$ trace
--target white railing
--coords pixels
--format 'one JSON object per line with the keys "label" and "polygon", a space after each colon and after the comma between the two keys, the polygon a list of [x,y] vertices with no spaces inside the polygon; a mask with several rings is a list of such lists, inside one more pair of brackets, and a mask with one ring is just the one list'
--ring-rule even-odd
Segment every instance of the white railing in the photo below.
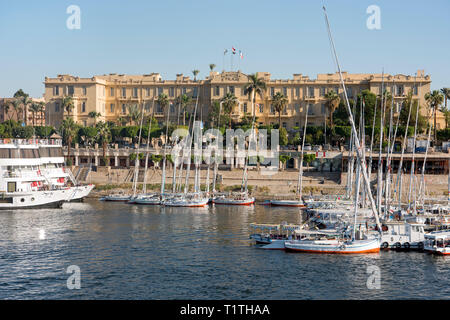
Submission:
{"label": "white railing", "polygon": [[60,139],[18,139],[2,138],[4,139],[0,139],[0,145],[3,144],[12,144],[17,146],[18,145],[35,145],[44,146],[49,145],[62,146],[62,140]]}

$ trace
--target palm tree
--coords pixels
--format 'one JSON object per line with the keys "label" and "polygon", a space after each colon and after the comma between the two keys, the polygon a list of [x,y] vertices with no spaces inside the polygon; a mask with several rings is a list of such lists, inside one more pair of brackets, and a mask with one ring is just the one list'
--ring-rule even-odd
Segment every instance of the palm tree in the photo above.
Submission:
{"label": "palm tree", "polygon": [[124,126],[128,123],[128,119],[125,117],[120,117],[117,119],[117,123],[122,126]]}
{"label": "palm tree", "polygon": [[136,104],[131,104],[127,106],[128,112],[128,116],[131,122],[136,125],[136,124],[139,120],[141,117],[141,111],[139,110],[139,106]]}
{"label": "palm tree", "polygon": [[94,125],[98,124],[97,123],[97,118],[100,117],[101,117],[101,113],[94,111],[92,111],[88,113],[88,117],[93,118],[94,120]]}
{"label": "palm tree", "polygon": [[209,64],[210,71],[213,71],[216,66],[215,64]]}
{"label": "palm tree", "polygon": [[194,81],[196,81],[196,77],[199,73],[201,71],[197,70],[193,70],[192,72],[194,76]]}
{"label": "palm tree", "polygon": [[73,139],[75,135],[76,124],[75,123],[71,117],[66,117],[62,122],[60,129],[63,133],[63,137],[68,147],[68,158],[70,161],[70,156],[71,144]]}
{"label": "palm tree", "polygon": [[[22,102],[20,98],[16,98],[11,102],[11,106],[12,106],[14,111],[16,115],[16,118],[18,121],[19,117],[19,112],[22,112]],[[11,118],[10,116],[9,118]]]}
{"label": "palm tree", "polygon": [[101,121],[96,125],[97,131],[97,135],[96,139],[97,143],[101,144],[102,145],[103,153],[103,157],[105,164],[106,165],[107,165],[106,156],[106,150],[107,146],[111,139],[111,132],[108,123]]}
{"label": "palm tree", "polygon": [[28,95],[25,95],[21,97],[21,101],[23,106],[22,111],[23,115],[22,113],[23,122],[26,124],[27,121],[26,120],[28,108],[33,102],[32,99],[30,99]]}
{"label": "palm tree", "polygon": [[282,93],[278,92],[272,97],[272,105],[274,109],[278,114],[279,118],[279,128],[281,128],[281,113],[284,109],[288,103],[288,100]]}
{"label": "palm tree", "polygon": [[[444,97],[438,90],[434,90],[434,91],[425,95],[425,99],[429,105],[431,110],[437,110],[439,106],[443,103],[444,99]],[[434,141],[436,144],[437,140],[436,121],[436,111],[434,111]]]}
{"label": "palm tree", "polygon": [[256,113],[255,110],[254,106],[256,101],[256,97],[257,93],[263,100],[266,88],[266,84],[265,83],[262,79],[258,78],[257,74],[252,74],[248,76],[249,81],[247,85],[244,90],[244,94],[248,95],[251,100],[253,117],[252,123],[254,122]]}
{"label": "palm tree", "polygon": [[[183,125],[185,125],[185,115],[187,107],[192,103],[192,101],[191,97],[185,94],[183,94],[177,98],[177,102],[179,106],[178,115],[180,114],[180,107],[183,111]],[[177,120],[177,126],[179,123],[178,118]]]}
{"label": "palm tree", "polygon": [[41,102],[43,101],[37,103],[38,105],[38,112],[40,113],[41,125],[42,126],[46,125],[45,124],[44,119],[43,113],[44,115],[45,107],[45,102]]}
{"label": "palm tree", "polygon": [[[167,94],[163,93],[160,93],[157,99],[157,103],[158,102],[160,106],[164,113],[166,107],[169,105],[169,100]],[[169,111],[170,113],[170,110]],[[168,119],[167,120],[168,122]]]}
{"label": "palm tree", "polygon": [[35,124],[36,113],[40,112],[40,107],[39,103],[33,102],[30,107],[31,108],[29,108],[32,113],[32,122],[34,128]]}
{"label": "palm tree", "polygon": [[62,99],[62,107],[65,112],[67,112],[67,115],[70,116],[72,111],[74,108],[75,107],[73,99],[71,96],[64,96]]}
{"label": "palm tree", "polygon": [[450,99],[450,88],[443,88],[440,90],[444,97],[445,101],[445,109],[447,109],[447,100]]}
{"label": "palm tree", "polygon": [[224,108],[224,112],[228,114],[229,116],[229,127],[231,130],[232,119],[231,115],[232,115],[233,108],[239,103],[237,98],[233,93],[229,92],[221,99],[221,103],[223,104]]}
{"label": "palm tree", "polygon": [[340,97],[333,89],[325,94],[326,104],[327,108],[329,112],[330,121],[330,125],[333,129],[334,125],[333,118],[333,114],[338,107],[340,103]]}

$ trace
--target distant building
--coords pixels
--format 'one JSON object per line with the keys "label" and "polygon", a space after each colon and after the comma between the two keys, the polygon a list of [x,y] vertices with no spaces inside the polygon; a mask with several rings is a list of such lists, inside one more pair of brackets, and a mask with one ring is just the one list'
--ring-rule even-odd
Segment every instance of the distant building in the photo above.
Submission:
{"label": "distant building", "polygon": [[[198,95],[198,114],[205,120],[214,101],[218,101],[228,92],[234,93],[240,103],[232,112],[231,116],[235,120],[241,119],[245,113],[252,114],[250,98],[244,94],[244,89],[248,82],[248,76],[239,71],[236,72],[211,72],[206,79],[195,81],[179,73],[175,80],[164,80],[159,73],[139,75],[112,74],[106,75],[97,75],[90,78],[82,78],[70,75],[59,75],[55,78],[45,78],[45,98],[48,123],[58,126],[66,115],[61,105],[61,101],[64,96],[72,96],[76,105],[70,116],[79,124],[90,125],[95,122],[88,115],[92,110],[101,114],[97,121],[116,121],[121,117],[127,116],[129,104],[137,104],[149,114],[154,110],[155,117],[162,123],[165,115],[156,100],[160,93],[166,93],[170,102],[170,116],[172,120],[179,119],[180,112],[176,100],[181,94],[187,94],[195,101]],[[325,94],[332,89],[342,95],[338,73],[319,74],[315,80],[301,74],[294,74],[292,79],[271,79],[270,73],[258,71],[257,75],[265,81],[267,89],[263,97],[257,96],[255,110],[258,124],[278,124],[278,115],[271,106],[271,97],[277,92],[283,93],[288,99],[288,105],[281,115],[282,126],[288,129],[302,126],[307,105],[309,105],[309,124],[322,125],[327,117],[327,112]],[[387,91],[394,93],[394,111],[398,112],[401,104],[411,89],[413,93],[413,99],[418,100],[422,108],[421,112],[426,115],[424,95],[430,91],[431,80],[429,75],[425,75],[423,70],[419,70],[415,76],[407,75],[384,75],[384,84]],[[361,91],[367,89],[378,95],[381,93],[382,74],[350,74],[344,71],[343,76],[346,84],[348,97],[353,99]],[[445,122],[443,114],[438,112],[437,118],[438,128],[444,128]]]}
{"label": "distant building", "polygon": [[[20,111],[16,112],[13,107],[12,103],[17,98],[0,98],[0,123],[9,120],[13,120],[17,121],[21,123],[25,120],[26,125],[33,125],[33,118],[35,126],[45,125],[46,121],[45,120],[45,109],[43,113],[39,112],[35,112],[34,115],[29,106],[26,110],[22,109],[26,112]],[[45,98],[30,98],[34,102],[45,102]]]}

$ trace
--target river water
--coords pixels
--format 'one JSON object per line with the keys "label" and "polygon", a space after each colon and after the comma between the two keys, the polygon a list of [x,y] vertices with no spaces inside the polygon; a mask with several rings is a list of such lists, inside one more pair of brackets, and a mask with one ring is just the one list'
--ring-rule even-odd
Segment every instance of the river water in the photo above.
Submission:
{"label": "river water", "polygon": [[[84,203],[66,203],[63,209],[49,209],[0,212],[0,299],[419,299],[450,299],[450,258],[411,252],[382,252],[378,254],[346,256],[291,253],[259,249],[248,241],[250,223],[278,223],[282,222],[299,223],[300,218],[299,209],[272,208],[259,205],[248,207],[169,208],[133,205],[90,200]],[[80,289],[69,289],[67,283],[72,274],[66,272],[71,265],[80,270]],[[373,268],[380,271],[379,287],[368,284]]]}

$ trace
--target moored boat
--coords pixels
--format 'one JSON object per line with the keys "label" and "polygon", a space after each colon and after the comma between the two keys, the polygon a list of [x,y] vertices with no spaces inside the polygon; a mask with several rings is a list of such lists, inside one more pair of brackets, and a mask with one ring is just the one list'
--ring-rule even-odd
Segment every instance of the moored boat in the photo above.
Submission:
{"label": "moored boat", "polygon": [[424,250],[428,252],[440,255],[450,255],[450,231],[440,231],[436,232],[432,232],[428,234],[425,234],[425,239]]}
{"label": "moored boat", "polygon": [[378,238],[377,239],[363,240],[349,240],[347,241],[338,239],[322,240],[291,240],[285,242],[285,247],[287,251],[310,253],[346,254],[376,253],[380,251],[380,242]]}

